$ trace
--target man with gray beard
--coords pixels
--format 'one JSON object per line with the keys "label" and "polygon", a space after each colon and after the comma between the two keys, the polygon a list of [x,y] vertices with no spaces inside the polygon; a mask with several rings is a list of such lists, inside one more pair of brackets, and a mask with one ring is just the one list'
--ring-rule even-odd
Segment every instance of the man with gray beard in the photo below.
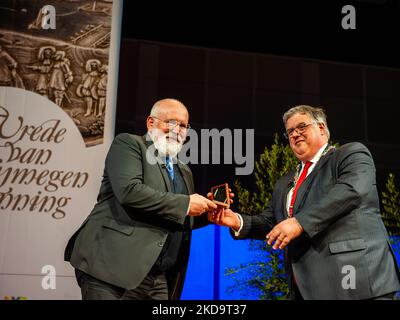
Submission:
{"label": "man with gray beard", "polygon": [[206,198],[194,192],[194,184],[191,170],[176,158],[185,140],[189,124],[189,115],[187,109],[180,101],[173,99],[164,99],[155,103],[147,119],[147,134],[143,136],[132,135],[126,133],[118,135],[113,142],[106,158],[104,174],[97,203],[91,213],[79,229],[70,239],[65,252],[65,260],[70,262],[75,269],[78,283],[80,285],[83,299],[121,299],[125,300],[152,299],[160,300],[179,299],[182,289],[189,257],[191,230],[209,224],[204,213],[216,209],[216,205]]}

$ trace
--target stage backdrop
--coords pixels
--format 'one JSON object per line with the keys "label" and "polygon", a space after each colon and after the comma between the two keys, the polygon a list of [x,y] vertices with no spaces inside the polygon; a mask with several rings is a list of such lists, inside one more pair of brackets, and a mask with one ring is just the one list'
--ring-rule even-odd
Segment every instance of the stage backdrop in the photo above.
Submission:
{"label": "stage backdrop", "polygon": [[0,6],[0,299],[80,299],[80,293],[70,265],[63,261],[63,252],[68,239],[79,226],[90,212],[96,200],[103,170],[105,156],[114,135],[116,92],[122,6],[122,0],[100,1],[5,1]]}

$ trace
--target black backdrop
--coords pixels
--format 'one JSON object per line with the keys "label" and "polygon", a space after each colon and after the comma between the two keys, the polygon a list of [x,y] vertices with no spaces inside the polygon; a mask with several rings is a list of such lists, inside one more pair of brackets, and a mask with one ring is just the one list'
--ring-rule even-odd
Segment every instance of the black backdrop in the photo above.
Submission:
{"label": "black backdrop", "polygon": [[[281,114],[292,106],[303,103],[326,108],[332,140],[341,144],[351,141],[361,141],[370,148],[376,162],[378,186],[382,189],[388,173],[393,171],[400,182],[398,126],[398,110],[400,106],[400,50],[397,43],[400,20],[400,1],[371,0],[322,3],[310,1],[279,1],[279,5],[267,2],[260,4],[230,2],[219,6],[197,2],[139,4],[133,1],[125,1],[122,28],[116,131],[143,134],[145,130],[145,119],[153,103],[159,98],[174,97],[183,101],[189,108],[191,117],[190,122],[196,128],[255,128],[255,159],[267,144],[271,143],[275,132],[281,133],[283,129]],[[253,188],[253,176],[235,177],[233,165],[192,165],[198,192],[205,193],[211,185],[226,181],[232,184],[236,177]],[[352,4],[356,9],[356,30],[343,30],[341,26],[341,8],[346,4]]]}

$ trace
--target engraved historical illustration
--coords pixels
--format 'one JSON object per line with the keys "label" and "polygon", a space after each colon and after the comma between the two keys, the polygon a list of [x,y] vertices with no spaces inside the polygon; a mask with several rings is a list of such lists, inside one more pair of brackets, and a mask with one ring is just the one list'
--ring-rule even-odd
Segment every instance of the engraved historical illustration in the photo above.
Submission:
{"label": "engraved historical illustration", "polygon": [[11,86],[35,92],[54,102],[55,106],[60,108],[69,115],[79,130],[87,147],[103,143],[104,121],[106,109],[107,84],[112,6],[112,1],[64,0],[44,1],[2,0],[0,4],[0,86]]}

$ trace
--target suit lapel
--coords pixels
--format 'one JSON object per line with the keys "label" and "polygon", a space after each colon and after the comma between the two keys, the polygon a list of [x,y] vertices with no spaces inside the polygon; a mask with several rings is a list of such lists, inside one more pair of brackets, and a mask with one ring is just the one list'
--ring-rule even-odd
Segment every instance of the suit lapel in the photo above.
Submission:
{"label": "suit lapel", "polygon": [[282,201],[282,208],[283,208],[282,212],[284,212],[284,218],[287,218],[289,214],[287,209],[287,205],[288,197],[290,191],[294,186],[294,177],[296,173],[296,171],[293,171],[289,180],[287,184],[287,188],[283,198]]}
{"label": "suit lapel", "polygon": [[312,187],[312,183],[315,178],[320,170],[325,166],[328,160],[329,160],[333,153],[334,149],[332,149],[322,157],[320,159],[313,170],[302,183],[297,192],[296,200],[294,204],[293,211],[294,214],[300,209],[306,198],[308,193]]}
{"label": "suit lapel", "polygon": [[[193,194],[194,192],[194,188],[192,176],[187,166],[186,166],[179,160],[178,159],[177,164],[177,165],[182,175],[185,184],[189,195]],[[194,216],[187,217],[186,222],[188,223],[187,228],[188,226],[189,230],[193,229],[194,223],[194,218]]]}
{"label": "suit lapel", "polygon": [[194,193],[194,192],[191,174],[187,168],[182,162],[178,160],[177,163],[177,164],[182,174],[183,178],[184,181],[189,194],[189,195]]}
{"label": "suit lapel", "polygon": [[[171,180],[170,179],[167,172],[165,164],[161,162],[159,162],[157,163],[163,177],[166,187],[166,188],[168,192],[172,192]],[[160,161],[162,161],[161,158]]]}
{"label": "suit lapel", "polygon": [[[168,192],[172,192],[172,188],[170,180],[166,168],[165,161],[163,161],[159,156],[158,158],[157,152],[156,150],[152,150],[145,155],[143,156],[148,157],[149,157],[149,162],[153,163],[157,163],[157,165],[160,171],[164,181],[166,189]],[[153,145],[153,141],[151,139],[148,134],[147,134],[143,136],[144,141],[147,148],[148,149]]]}

